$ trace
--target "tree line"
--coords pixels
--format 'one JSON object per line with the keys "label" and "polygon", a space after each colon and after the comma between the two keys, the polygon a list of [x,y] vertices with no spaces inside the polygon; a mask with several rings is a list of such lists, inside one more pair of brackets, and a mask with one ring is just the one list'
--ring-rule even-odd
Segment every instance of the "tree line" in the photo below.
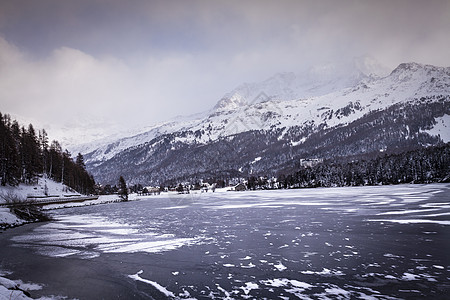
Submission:
{"label": "tree line", "polygon": [[409,183],[417,183],[450,182],[450,143],[427,147],[401,153],[381,155],[375,158],[367,160],[362,159],[353,161],[334,162],[330,160],[312,167],[301,168],[293,174],[286,175],[282,174],[278,176],[278,180],[283,188],[310,187],[356,186],[367,185],[383,185]]}
{"label": "tree line", "polygon": [[39,175],[44,174],[56,181],[61,182],[82,194],[90,194],[94,192],[95,182],[93,176],[88,173],[86,169],[83,156],[80,154],[73,160],[68,150],[63,150],[59,142],[55,140],[49,143],[49,139],[45,129],[36,132],[32,124],[29,124],[27,128],[20,125],[16,120],[12,120],[9,115],[0,113],[0,184],[4,186],[8,184],[12,186],[16,186],[20,183],[32,184],[36,182]]}
{"label": "tree line", "polygon": [[304,188],[325,187],[366,186],[383,185],[390,185],[412,183],[419,184],[441,182],[450,182],[450,143],[443,143],[439,145],[424,147],[413,150],[387,154],[380,154],[376,157],[366,158],[345,158],[329,159],[311,167],[304,167],[297,165],[293,170],[279,173],[274,177],[260,174],[244,177],[227,178],[224,182],[215,178],[207,179],[210,183],[220,182],[227,183],[221,187],[240,182],[247,190]]}
{"label": "tree line", "polygon": [[[441,143],[437,145],[418,148],[412,150],[373,154],[354,156],[330,158],[320,163],[310,167],[303,167],[298,163],[294,166],[290,166],[274,175],[260,172],[249,176],[221,176],[203,177],[202,181],[214,185],[218,188],[225,187],[242,183],[248,190],[269,189],[309,188],[318,187],[336,187],[374,185],[384,185],[414,183],[450,182],[450,143]],[[175,178],[164,182],[160,185],[163,191],[165,186],[169,189],[178,188],[180,181],[194,189],[203,174],[197,174],[196,176]]]}

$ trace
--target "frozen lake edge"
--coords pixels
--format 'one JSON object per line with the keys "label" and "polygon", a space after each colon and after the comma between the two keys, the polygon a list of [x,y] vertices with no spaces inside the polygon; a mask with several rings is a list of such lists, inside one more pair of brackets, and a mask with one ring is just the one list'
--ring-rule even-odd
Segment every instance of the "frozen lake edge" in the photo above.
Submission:
{"label": "frozen lake edge", "polygon": [[[78,265],[80,274],[72,274],[73,278],[82,278],[93,265],[100,266],[93,278],[97,282],[108,275],[108,281],[121,282],[124,292],[133,293],[134,297],[157,298],[164,294],[153,285],[144,282],[154,282],[178,298],[232,298],[311,297],[339,295],[345,298],[369,296],[378,299],[430,296],[437,298],[450,290],[448,286],[449,270],[448,247],[449,193],[450,185],[444,184],[348,188],[312,189],[246,192],[150,197],[137,202],[91,207],[56,210],[57,222],[27,225],[0,236],[2,242],[11,253],[5,256],[6,265],[25,280],[45,284],[45,289],[36,292],[40,295],[57,294],[84,299],[72,286],[53,279],[63,269],[71,269],[73,264]],[[52,272],[44,282],[35,281],[39,276],[27,274],[26,260],[33,260],[38,270],[45,268]],[[14,260],[14,253],[23,253],[21,262],[13,263],[7,257]],[[136,281],[131,277],[144,279]],[[82,281],[88,286],[93,284]]]}

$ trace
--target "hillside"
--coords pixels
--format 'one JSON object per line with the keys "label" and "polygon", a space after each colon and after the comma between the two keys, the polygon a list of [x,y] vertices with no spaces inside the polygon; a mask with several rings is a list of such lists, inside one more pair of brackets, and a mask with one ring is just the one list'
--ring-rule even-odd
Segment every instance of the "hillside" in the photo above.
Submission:
{"label": "hillside", "polygon": [[83,156],[79,153],[74,160],[66,149],[64,152],[58,141],[54,140],[50,143],[45,128],[36,132],[31,122],[26,128],[22,126],[8,114],[4,114],[0,113],[0,185],[4,187],[9,186],[15,187],[21,184],[26,184],[30,185],[38,183],[40,177],[53,179],[54,181],[61,182],[76,191],[83,194],[88,194],[93,192],[95,183],[94,179],[86,170]]}
{"label": "hillside", "polygon": [[[447,131],[450,112],[450,69],[414,63],[405,63],[400,65],[387,76],[383,78],[350,72],[346,80],[340,79],[341,84],[330,85],[329,90],[316,88],[316,96],[309,97],[304,91],[314,91],[314,82],[303,81],[291,74],[279,74],[261,83],[242,85],[224,96],[210,112],[182,121],[174,121],[159,125],[142,134],[109,143],[85,154],[86,166],[99,182],[114,183],[119,175],[123,175],[131,182],[156,184],[170,180],[185,178],[230,177],[258,174],[269,175],[295,168],[301,158],[318,158],[325,159],[363,155],[373,156],[381,152],[398,152],[449,141]],[[338,72],[338,76],[322,76],[322,78],[340,78],[343,72]],[[341,88],[349,83],[353,86]]]}
{"label": "hillside", "polygon": [[[21,183],[16,186],[12,186],[8,185],[4,186],[0,185],[0,205],[4,203],[8,200],[23,200],[28,197],[37,198],[51,196],[56,197],[76,196],[80,194],[63,184],[55,181],[45,176],[37,177],[37,182],[34,184],[27,184]],[[9,207],[0,207],[0,228],[19,225],[28,222],[19,218],[11,212]]]}

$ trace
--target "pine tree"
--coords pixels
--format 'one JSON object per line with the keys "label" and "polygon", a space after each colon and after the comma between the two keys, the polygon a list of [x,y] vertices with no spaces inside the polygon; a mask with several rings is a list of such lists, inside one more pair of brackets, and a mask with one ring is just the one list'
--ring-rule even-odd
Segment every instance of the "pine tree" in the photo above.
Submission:
{"label": "pine tree", "polygon": [[39,142],[41,150],[42,155],[42,159],[43,173],[47,173],[47,169],[49,152],[48,147],[49,149],[48,139],[48,135],[45,129],[42,129],[42,131],[39,131]]}
{"label": "pine tree", "polygon": [[20,167],[18,163],[18,155],[15,140],[13,135],[11,121],[9,115],[2,116],[0,112],[0,180],[0,184],[4,186],[5,184],[16,185],[18,182],[18,178],[20,175]]}
{"label": "pine tree", "polygon": [[22,179],[24,182],[31,183],[35,176],[41,172],[42,168],[41,163],[42,163],[39,146],[38,139],[32,124],[29,124],[27,131],[22,126],[22,130],[21,143],[22,149],[21,153],[22,157],[23,177]]}
{"label": "pine tree", "polygon": [[122,201],[128,201],[128,192],[126,183],[124,178],[122,177],[124,176],[120,176],[119,181],[119,190],[118,192],[120,197]]}
{"label": "pine tree", "polygon": [[79,152],[76,158],[76,164],[83,169],[85,169],[84,157],[82,157],[84,156],[80,153]]}
{"label": "pine tree", "polygon": [[61,172],[62,164],[62,149],[59,143],[59,142],[54,140],[51,144],[49,154],[49,168],[48,172],[50,177],[57,181],[61,181],[61,176],[62,170]]}

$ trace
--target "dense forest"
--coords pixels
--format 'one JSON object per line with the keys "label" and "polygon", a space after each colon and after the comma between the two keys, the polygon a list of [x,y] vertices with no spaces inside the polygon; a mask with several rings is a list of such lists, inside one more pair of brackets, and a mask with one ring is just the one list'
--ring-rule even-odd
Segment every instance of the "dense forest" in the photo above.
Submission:
{"label": "dense forest", "polygon": [[83,156],[79,153],[74,161],[67,150],[64,151],[58,141],[53,141],[49,144],[48,136],[45,130],[40,130],[37,134],[32,124],[26,128],[20,125],[16,120],[12,120],[9,115],[2,115],[0,112],[0,184],[4,186],[7,184],[14,186],[20,183],[32,184],[37,180],[37,176],[44,174],[58,182],[62,182],[82,194],[90,194],[94,192],[95,180],[86,170]]}
{"label": "dense forest", "polygon": [[[365,157],[342,157],[323,161],[312,166],[304,166],[298,165],[294,168],[280,172],[275,176],[254,175],[246,177],[234,176],[206,177],[202,179],[203,183],[213,184],[219,188],[240,183],[250,190],[271,189],[307,188],[322,187],[340,187],[351,186],[384,185],[414,183],[450,182],[450,143],[441,143],[440,145],[425,147],[418,149],[396,153],[380,153],[376,158],[372,155]],[[179,182],[185,182],[190,184],[190,189],[200,189],[194,187],[199,184],[199,178],[194,176],[189,179],[185,178],[166,182],[161,186],[172,188],[176,187]]]}
{"label": "dense forest", "polygon": [[450,143],[428,147],[396,154],[385,155],[381,155],[373,159],[365,160],[362,159],[348,162],[334,162],[330,160],[312,167],[301,168],[293,174],[279,176],[278,180],[283,188],[296,187],[316,187],[349,186],[412,183],[450,182]]}

